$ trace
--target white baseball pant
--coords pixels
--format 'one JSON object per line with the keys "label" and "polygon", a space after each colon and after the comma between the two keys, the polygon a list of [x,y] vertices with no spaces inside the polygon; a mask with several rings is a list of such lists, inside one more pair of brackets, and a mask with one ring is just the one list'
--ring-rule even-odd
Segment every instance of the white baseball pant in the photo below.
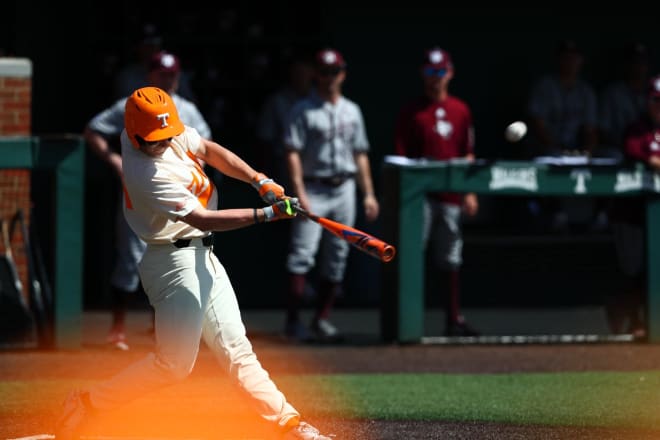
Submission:
{"label": "white baseball pant", "polygon": [[176,383],[189,375],[196,361],[201,337],[214,353],[220,365],[236,384],[246,392],[258,413],[265,419],[283,426],[294,417],[299,418],[299,412],[289,404],[261,365],[246,335],[235,293],[225,270],[213,252],[212,248],[204,247],[200,239],[194,239],[189,247],[179,249],[170,244],[162,245],[148,245],[139,267],[140,274],[145,291],[155,312],[156,351],[126,368],[113,377],[90,390],[90,399],[93,406],[99,409],[112,409],[159,388]]}

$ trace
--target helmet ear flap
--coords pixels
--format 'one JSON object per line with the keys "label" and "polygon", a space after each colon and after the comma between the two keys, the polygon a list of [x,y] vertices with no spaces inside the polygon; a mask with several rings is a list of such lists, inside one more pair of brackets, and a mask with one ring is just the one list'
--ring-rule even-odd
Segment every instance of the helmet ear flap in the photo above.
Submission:
{"label": "helmet ear flap", "polygon": [[164,90],[156,87],[144,87],[134,91],[127,100],[125,106],[125,126],[128,136],[135,148],[139,148],[140,144],[139,139],[149,142],[164,140],[181,134],[185,128],[179,117],[174,101]]}

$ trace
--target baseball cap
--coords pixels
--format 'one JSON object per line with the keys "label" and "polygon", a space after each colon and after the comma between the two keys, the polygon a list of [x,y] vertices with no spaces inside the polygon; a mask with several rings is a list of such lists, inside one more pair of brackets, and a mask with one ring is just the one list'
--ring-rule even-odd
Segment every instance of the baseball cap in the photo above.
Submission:
{"label": "baseball cap", "polygon": [[149,67],[149,71],[172,72],[180,72],[180,63],[178,57],[173,54],[166,51],[159,51],[152,56],[150,60]]}
{"label": "baseball cap", "polygon": [[425,51],[423,58],[422,67],[426,68],[441,69],[448,69],[453,68],[453,66],[450,54],[445,50],[438,47],[434,47]]}
{"label": "baseball cap", "polygon": [[657,75],[650,80],[648,89],[649,97],[656,98],[656,97],[660,97],[660,75]]}
{"label": "baseball cap", "polygon": [[316,55],[316,62],[318,67],[333,67],[342,69],[346,67],[346,63],[341,53],[334,49],[327,48],[319,51]]}

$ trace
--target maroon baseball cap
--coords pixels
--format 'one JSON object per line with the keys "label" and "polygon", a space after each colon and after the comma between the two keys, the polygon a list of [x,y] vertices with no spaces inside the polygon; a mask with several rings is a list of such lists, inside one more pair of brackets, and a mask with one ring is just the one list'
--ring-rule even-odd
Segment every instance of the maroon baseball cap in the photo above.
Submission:
{"label": "maroon baseball cap", "polygon": [[453,68],[453,66],[450,54],[445,50],[438,47],[434,47],[425,51],[424,54],[422,65],[425,68],[430,67],[436,69],[449,69]]}
{"label": "maroon baseball cap", "polygon": [[171,53],[165,51],[161,51],[156,53],[151,57],[149,65],[149,71],[170,72],[180,72],[180,63],[178,57]]}
{"label": "maroon baseball cap", "polygon": [[650,80],[648,89],[649,97],[660,97],[660,75],[657,75]]}
{"label": "maroon baseball cap", "polygon": [[342,68],[342,69],[346,67],[346,63],[341,53],[333,49],[327,48],[317,52],[316,57],[316,62],[319,67],[333,67]]}

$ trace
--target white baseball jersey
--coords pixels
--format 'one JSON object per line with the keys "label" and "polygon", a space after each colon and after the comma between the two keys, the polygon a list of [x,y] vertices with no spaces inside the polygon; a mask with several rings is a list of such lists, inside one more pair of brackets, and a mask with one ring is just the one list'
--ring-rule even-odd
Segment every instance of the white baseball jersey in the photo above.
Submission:
{"label": "white baseball jersey", "polygon": [[122,154],[123,158],[124,214],[129,224],[141,239],[150,244],[162,244],[184,239],[202,237],[209,234],[178,220],[199,206],[216,208],[217,204],[217,190],[206,174],[195,155],[201,143],[201,137],[195,128],[185,126],[184,132],[172,139],[170,148],[166,149],[161,157],[155,158],[146,155],[133,146],[124,130],[121,135]]}

